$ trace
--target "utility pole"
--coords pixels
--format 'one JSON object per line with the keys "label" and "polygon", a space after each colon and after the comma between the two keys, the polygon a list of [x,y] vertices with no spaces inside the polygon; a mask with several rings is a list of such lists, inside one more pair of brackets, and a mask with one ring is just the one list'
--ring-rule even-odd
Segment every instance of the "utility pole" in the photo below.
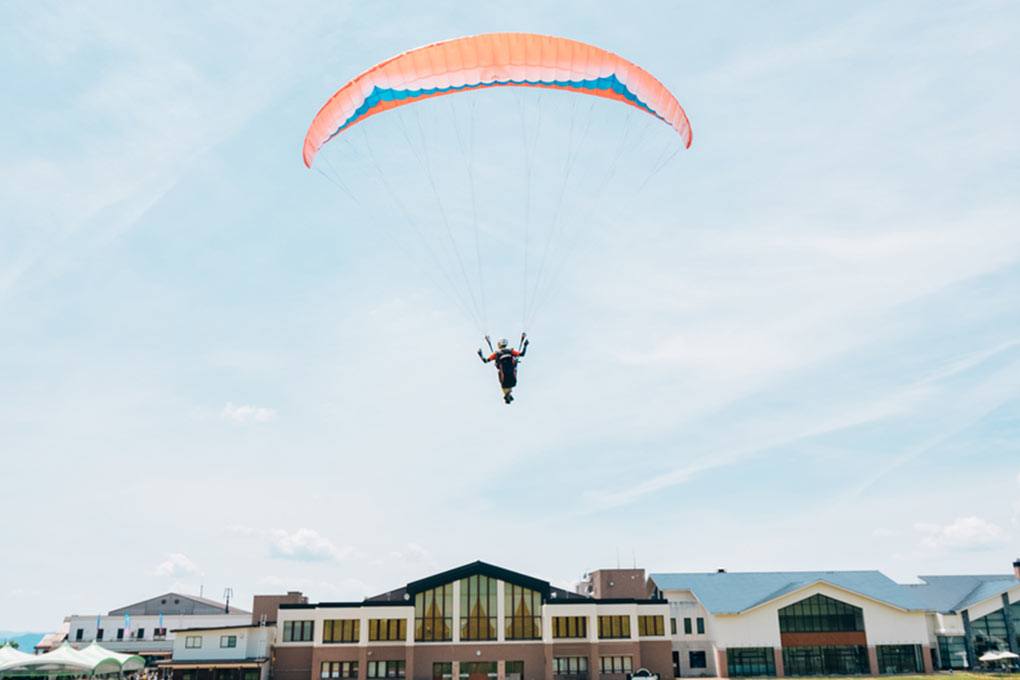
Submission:
{"label": "utility pole", "polygon": [[233,595],[233,591],[231,587],[227,587],[224,591],[224,596],[226,604],[225,607],[225,613],[229,613],[229,605],[230,599]]}

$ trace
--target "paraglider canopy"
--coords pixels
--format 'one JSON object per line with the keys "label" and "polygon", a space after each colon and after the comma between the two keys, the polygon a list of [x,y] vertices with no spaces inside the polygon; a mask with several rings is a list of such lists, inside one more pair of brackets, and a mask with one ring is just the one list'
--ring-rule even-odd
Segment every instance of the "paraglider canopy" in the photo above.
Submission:
{"label": "paraglider canopy", "polygon": [[604,49],[570,39],[526,33],[491,33],[448,40],[413,49],[378,64],[357,76],[334,94],[312,121],[304,142],[303,160],[310,168],[318,151],[330,139],[351,126],[377,113],[427,98],[494,86],[538,87],[573,91],[619,101],[641,109],[672,126],[683,138],[686,147],[691,145],[692,132],[686,115],[673,94],[660,82],[638,66]]}

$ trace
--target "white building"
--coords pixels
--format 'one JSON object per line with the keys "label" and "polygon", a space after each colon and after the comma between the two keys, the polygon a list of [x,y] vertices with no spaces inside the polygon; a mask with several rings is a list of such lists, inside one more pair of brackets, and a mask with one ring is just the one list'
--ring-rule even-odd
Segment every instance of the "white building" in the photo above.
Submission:
{"label": "white building", "polygon": [[175,634],[172,659],[158,664],[174,680],[268,680],[270,668],[269,659],[275,636],[275,625],[245,625],[180,629],[170,631]]}
{"label": "white building", "polygon": [[721,677],[909,673],[978,666],[979,656],[990,651],[1020,653],[1020,560],[1016,561],[1012,575],[921,576],[921,584],[899,584],[877,571],[760,572],[754,573],[653,573],[650,580],[669,603],[674,672],[677,677],[717,675]]}
{"label": "white building", "polygon": [[847,571],[843,572],[802,572],[654,574],[650,577],[669,603],[673,644],[674,673],[678,676],[717,675],[721,677],[852,674],[870,675],[894,672],[932,672],[933,660],[928,622],[929,605],[915,593],[876,571]]}
{"label": "white building", "polygon": [[176,629],[222,626],[251,625],[252,613],[234,606],[196,596],[177,593],[166,594],[112,610],[106,614],[71,615],[64,620],[67,627],[66,642],[77,648],[82,648],[95,641],[114,651],[141,655],[149,662],[170,658]]}

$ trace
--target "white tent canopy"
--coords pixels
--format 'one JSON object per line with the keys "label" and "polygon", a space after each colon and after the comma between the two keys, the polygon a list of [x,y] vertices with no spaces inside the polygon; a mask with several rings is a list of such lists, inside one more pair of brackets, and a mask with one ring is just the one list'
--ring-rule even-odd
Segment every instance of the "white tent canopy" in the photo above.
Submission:
{"label": "white tent canopy", "polygon": [[8,648],[0,649],[0,678],[27,675],[81,674],[96,675],[130,672],[143,668],[145,664],[143,657],[115,652],[104,648],[94,642],[82,650],[77,650],[67,643],[52,651],[39,655],[32,655]]}
{"label": "white tent canopy", "polygon": [[979,660],[984,662],[995,661],[1001,661],[1009,659],[1015,659],[1020,658],[1017,654],[1007,651],[989,651],[979,657]]}

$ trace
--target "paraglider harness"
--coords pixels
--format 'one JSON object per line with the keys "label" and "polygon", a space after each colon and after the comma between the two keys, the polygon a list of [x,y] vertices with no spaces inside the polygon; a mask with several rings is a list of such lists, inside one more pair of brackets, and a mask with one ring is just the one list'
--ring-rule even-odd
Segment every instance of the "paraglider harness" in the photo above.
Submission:
{"label": "paraglider harness", "polygon": [[517,383],[516,372],[518,360],[526,354],[528,342],[526,338],[526,333],[522,332],[519,351],[508,347],[497,350],[493,349],[490,337],[484,336],[492,354],[488,357],[483,356],[480,349],[478,353],[484,364],[495,360],[498,370],[501,388],[513,388]]}

